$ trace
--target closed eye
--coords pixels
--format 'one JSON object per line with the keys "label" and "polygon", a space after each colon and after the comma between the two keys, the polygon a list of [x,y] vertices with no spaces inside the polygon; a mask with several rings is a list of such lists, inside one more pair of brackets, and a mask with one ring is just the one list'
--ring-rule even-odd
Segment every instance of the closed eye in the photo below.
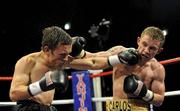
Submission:
{"label": "closed eye", "polygon": [[59,54],[59,58],[64,58],[69,54]]}

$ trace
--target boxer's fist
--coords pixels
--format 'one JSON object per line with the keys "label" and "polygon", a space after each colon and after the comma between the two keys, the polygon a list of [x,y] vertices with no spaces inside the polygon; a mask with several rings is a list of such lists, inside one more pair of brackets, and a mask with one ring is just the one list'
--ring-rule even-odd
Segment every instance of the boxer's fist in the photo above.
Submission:
{"label": "boxer's fist", "polygon": [[129,49],[118,54],[118,56],[122,64],[123,63],[129,65],[133,65],[137,64],[139,59],[139,55],[137,51],[138,50],[136,50],[132,48]]}
{"label": "boxer's fist", "polygon": [[132,48],[128,48],[130,49],[123,51],[116,55],[110,56],[109,55],[108,61],[111,66],[115,66],[114,65],[122,63],[123,64],[130,65],[134,65],[138,63],[139,59],[139,55],[136,49]]}
{"label": "boxer's fist", "polygon": [[130,74],[132,75],[127,76],[124,80],[124,88],[123,86],[125,93],[135,96],[140,97],[145,101],[148,102],[152,101],[154,97],[154,93],[152,91],[148,90],[144,83],[140,80],[138,78],[136,75]]}
{"label": "boxer's fist", "polygon": [[73,37],[72,48],[72,52],[69,54],[73,57],[79,58],[83,58],[85,56],[85,52],[84,49],[83,49],[86,44],[86,42],[85,38],[81,37]]}
{"label": "boxer's fist", "polygon": [[29,85],[28,88],[29,94],[33,96],[45,91],[51,90],[57,87],[58,88],[63,92],[66,91],[66,90],[68,86],[68,77],[66,73],[67,72],[65,72],[61,70],[55,70],[53,71],[49,71],[45,73],[45,76],[40,79],[40,80]]}

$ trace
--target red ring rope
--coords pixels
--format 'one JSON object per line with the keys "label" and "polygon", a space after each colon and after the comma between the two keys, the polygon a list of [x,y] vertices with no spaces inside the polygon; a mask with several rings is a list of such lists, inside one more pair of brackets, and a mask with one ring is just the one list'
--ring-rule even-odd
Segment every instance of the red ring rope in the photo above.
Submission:
{"label": "red ring rope", "polygon": [[[180,57],[176,57],[178,58],[174,58],[166,60],[161,61],[159,62],[163,65],[166,65],[174,63],[179,63],[180,61]],[[96,77],[104,76],[112,74],[112,71],[107,71],[109,72],[103,72],[98,74],[94,74],[94,75],[92,74],[89,76],[93,78]],[[7,81],[12,80],[12,77],[0,77],[0,81]],[[70,76],[67,78],[71,79],[73,77]]]}
{"label": "red ring rope", "polygon": [[[174,63],[179,63],[180,61],[180,57],[175,58],[161,61],[159,62],[163,65],[166,65]],[[90,77],[94,78],[92,77],[98,77],[112,74],[112,71],[107,71],[109,72],[104,72],[97,74],[93,75],[93,73]]]}

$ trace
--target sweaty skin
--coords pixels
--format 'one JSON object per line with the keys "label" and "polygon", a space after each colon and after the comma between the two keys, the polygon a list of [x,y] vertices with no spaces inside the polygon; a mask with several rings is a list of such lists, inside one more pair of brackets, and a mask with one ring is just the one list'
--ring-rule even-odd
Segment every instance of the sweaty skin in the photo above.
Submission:
{"label": "sweaty skin", "polygon": [[[156,106],[160,106],[162,103],[164,99],[165,86],[164,82],[165,76],[165,71],[164,67],[153,57],[157,54],[162,50],[159,46],[160,45],[160,41],[152,39],[152,38],[147,35],[142,36],[144,37],[138,37],[137,42],[138,46],[137,50],[141,58],[137,65],[131,66],[130,66],[122,64],[117,64],[117,65],[113,67],[113,98],[116,99],[127,99],[131,97],[131,96],[126,94],[123,90],[123,86],[124,78],[128,75],[133,73],[134,74],[138,76],[145,84],[147,88],[153,92],[154,92],[154,99],[150,102]],[[86,59],[78,59],[73,61],[70,66],[77,69],[94,69],[94,70],[102,68],[103,69],[109,67],[107,62],[107,58],[108,56],[117,54],[120,52],[129,49],[122,46],[116,46],[109,49],[110,50],[94,53],[87,53],[87,57],[88,55],[90,57]],[[138,104],[147,104],[146,102],[142,101]]]}
{"label": "sweaty skin", "polygon": [[48,105],[49,105],[52,103],[54,96],[55,90],[51,90],[46,92],[43,92],[35,96],[31,97],[27,90],[29,84],[39,80],[44,76],[47,71],[55,69],[59,69],[62,68],[65,62],[68,61],[68,54],[71,50],[71,45],[66,45],[62,46],[62,45],[55,50],[54,49],[53,55],[51,51],[50,52],[46,52],[46,54],[42,51],[30,54],[25,56],[18,60],[18,61],[16,64],[14,73],[13,80],[11,84],[10,95],[11,100],[16,101],[20,100],[27,99],[33,100],[41,104]]}

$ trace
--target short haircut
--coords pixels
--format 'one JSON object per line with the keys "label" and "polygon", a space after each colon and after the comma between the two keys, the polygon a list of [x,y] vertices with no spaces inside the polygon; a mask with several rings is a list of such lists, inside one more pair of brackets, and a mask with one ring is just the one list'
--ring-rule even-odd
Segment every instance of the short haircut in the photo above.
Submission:
{"label": "short haircut", "polygon": [[49,49],[53,50],[60,44],[67,45],[71,45],[72,41],[72,39],[70,35],[61,28],[57,26],[50,26],[52,27],[48,27],[44,29],[43,29],[42,33],[43,33],[42,41],[41,43],[42,47],[47,46],[49,47]]}
{"label": "short haircut", "polygon": [[164,35],[162,30],[157,27],[153,26],[152,26],[145,28],[141,34],[141,38],[142,37],[145,35],[150,35],[148,36],[152,37],[152,39],[158,40],[161,42],[160,45],[161,48],[164,44],[165,40],[165,35]]}

